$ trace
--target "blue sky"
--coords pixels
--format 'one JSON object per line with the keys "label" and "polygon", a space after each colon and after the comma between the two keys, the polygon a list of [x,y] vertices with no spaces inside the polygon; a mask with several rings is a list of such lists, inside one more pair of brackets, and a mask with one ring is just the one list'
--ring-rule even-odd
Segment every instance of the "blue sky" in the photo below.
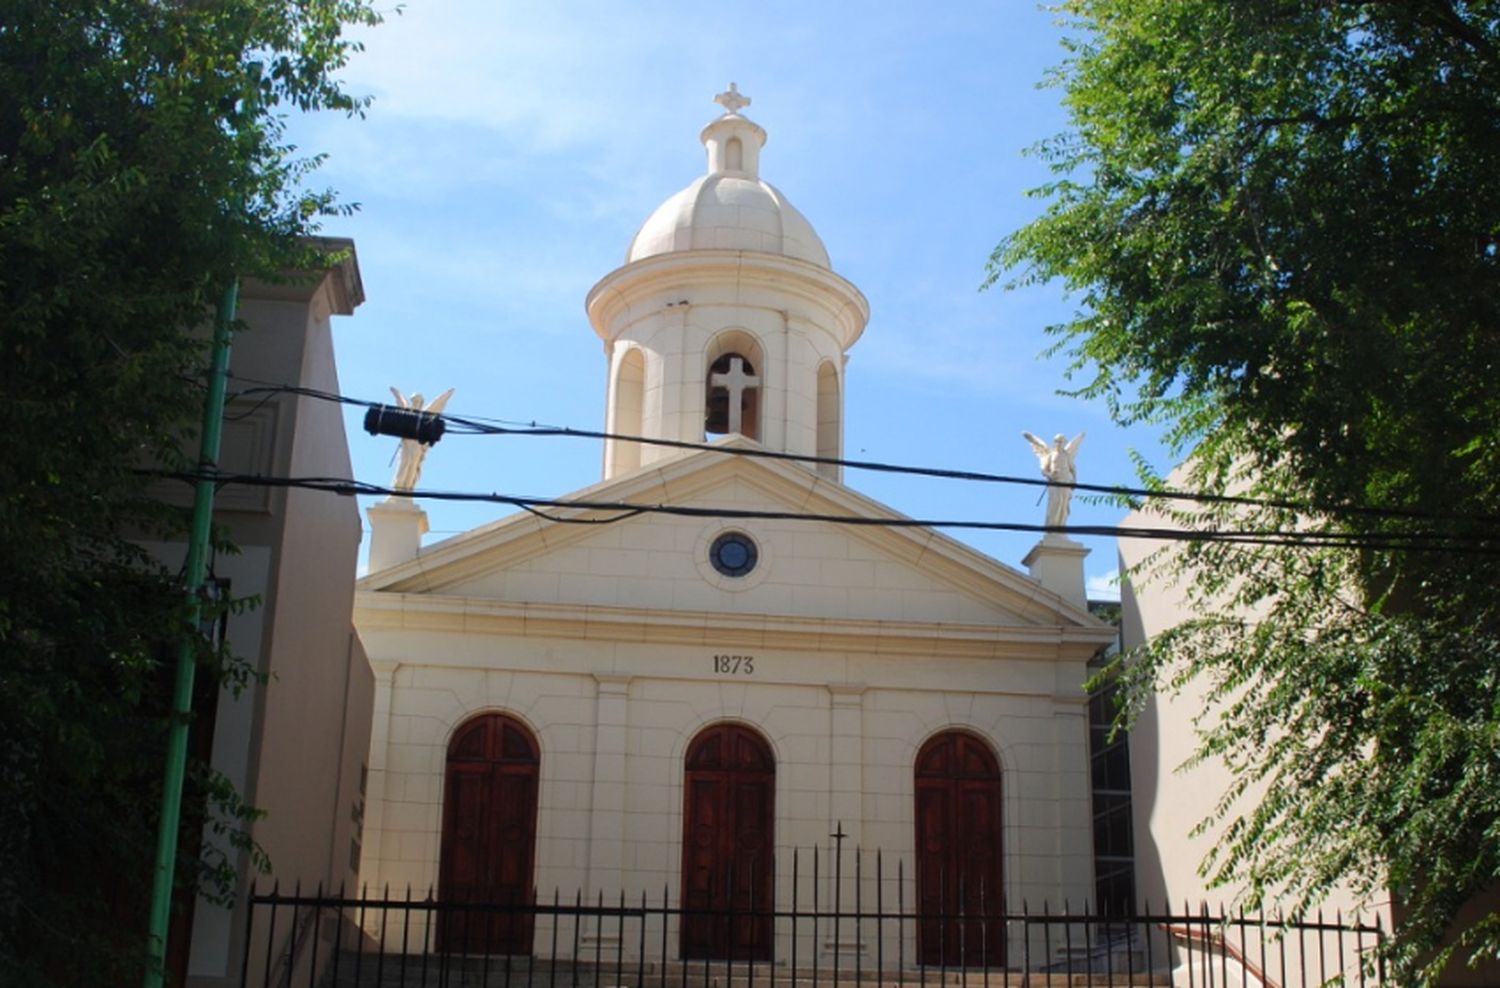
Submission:
{"label": "blue sky", "polygon": [[[636,229],[658,204],[705,170],[698,132],[720,111],[710,100],[732,80],[754,101],[744,113],[769,131],[760,169],[819,230],[837,270],[869,297],[873,318],[850,356],[847,373],[846,456],[1034,477],[1037,463],[1019,433],[1089,432],[1079,457],[1081,481],[1128,484],[1130,446],[1165,467],[1152,434],[1114,428],[1102,406],[1056,394],[1068,385],[1062,358],[1043,359],[1046,327],[1071,311],[1058,287],[980,291],[987,257],[1001,237],[1042,210],[1026,193],[1049,177],[1045,165],[1022,151],[1066,125],[1058,91],[1037,85],[1064,56],[1053,15],[1027,2],[748,4],[505,2],[498,0],[415,0],[364,37],[367,48],[344,72],[351,90],[376,97],[362,122],[326,115],[291,123],[300,147],[329,154],[320,177],[361,210],[326,224],[325,233],[355,238],[368,299],[354,317],[336,321],[335,338],[343,393],[381,400],[391,385],[430,396],[456,386],[450,412],[589,429],[602,429],[606,361],[582,307],[588,288],[619,264]],[[423,470],[423,487],[559,497],[599,479],[602,452],[589,440],[452,436],[434,448]],[[1041,522],[1040,490],[847,472],[846,482],[914,517]],[[386,484],[396,440],[367,436],[351,414],[350,441],[357,478]],[[433,538],[445,537],[506,513],[493,506],[428,503]],[[1035,536],[960,532],[956,536],[1016,567]],[[1117,566],[1112,540],[1089,539],[1088,573],[1099,582]],[[1074,523],[1114,524],[1121,512],[1074,502]]]}

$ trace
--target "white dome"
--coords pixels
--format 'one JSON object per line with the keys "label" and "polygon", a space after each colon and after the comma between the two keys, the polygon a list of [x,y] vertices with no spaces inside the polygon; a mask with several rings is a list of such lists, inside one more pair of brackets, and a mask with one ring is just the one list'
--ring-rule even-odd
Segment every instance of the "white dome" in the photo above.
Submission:
{"label": "white dome", "polygon": [[708,153],[708,173],[657,207],[635,236],[626,255],[626,263],[673,252],[718,249],[762,252],[793,258],[831,269],[826,248],[808,221],[776,188],[758,177],[759,152],[767,137],[763,128],[737,112],[749,102],[732,87],[715,99],[728,111],[705,127],[700,137]]}
{"label": "white dome", "polygon": [[626,256],[627,263],[671,252],[704,249],[748,250],[787,256],[812,263],[827,269],[831,267],[827,250],[807,219],[775,187],[758,179],[728,172],[702,176],[656,209],[635,235]]}

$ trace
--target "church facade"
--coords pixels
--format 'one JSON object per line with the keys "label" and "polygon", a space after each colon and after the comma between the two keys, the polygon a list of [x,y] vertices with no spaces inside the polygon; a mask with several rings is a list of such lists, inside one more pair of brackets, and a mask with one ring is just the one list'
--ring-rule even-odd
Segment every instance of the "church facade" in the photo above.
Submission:
{"label": "church facade", "polygon": [[[578,505],[511,516],[424,548],[425,516],[410,500],[392,499],[371,509],[371,570],[357,589],[356,622],[377,677],[361,880],[366,886],[521,904],[538,894],[667,898],[690,909],[811,902],[813,875],[792,856],[837,839],[850,857],[883,849],[887,885],[902,879],[907,907],[938,913],[1006,903],[1083,902],[1094,892],[1085,665],[1115,634],[1088,615],[1082,596],[1082,547],[1052,536],[1034,549],[1025,574],[904,517],[844,484],[838,464],[746,455],[764,451],[835,460],[842,453],[845,359],[869,320],[866,298],[835,271],[813,226],[758,172],[765,132],[740,112],[747,104],[733,88],[718,99],[726,111],[703,130],[708,171],[650,215],[618,267],[589,292],[586,311],[608,354],[607,432],[708,448],[607,440],[602,482],[568,496]],[[682,958],[725,956],[717,926],[682,921],[670,946]],[[527,954],[551,949],[532,923],[504,921],[485,935],[498,951]],[[737,954],[784,962],[788,948],[769,926],[745,933]],[[914,928],[906,957],[919,961],[943,949]],[[666,506],[670,511],[621,511],[615,505]],[[830,942],[803,950],[850,949]]]}

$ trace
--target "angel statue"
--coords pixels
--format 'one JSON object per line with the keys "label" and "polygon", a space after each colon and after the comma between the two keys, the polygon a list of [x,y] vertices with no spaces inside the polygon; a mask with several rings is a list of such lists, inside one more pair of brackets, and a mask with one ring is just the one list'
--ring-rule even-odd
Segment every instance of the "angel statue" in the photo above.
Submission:
{"label": "angel statue", "polygon": [[[429,447],[415,439],[402,438],[398,449],[399,461],[391,487],[398,491],[413,491],[417,486],[423,462]],[[409,398],[396,388],[391,386],[391,391],[401,409],[436,415],[442,411],[456,390],[451,387],[429,404],[424,404],[424,397],[420,393],[414,394]]]}
{"label": "angel statue", "polygon": [[1069,442],[1063,433],[1057,434],[1051,446],[1032,433],[1023,431],[1022,435],[1032,447],[1038,458],[1041,471],[1049,482],[1047,495],[1048,499],[1045,522],[1048,527],[1059,527],[1065,525],[1069,514],[1073,488],[1067,485],[1076,484],[1076,456],[1086,433],[1081,432]]}

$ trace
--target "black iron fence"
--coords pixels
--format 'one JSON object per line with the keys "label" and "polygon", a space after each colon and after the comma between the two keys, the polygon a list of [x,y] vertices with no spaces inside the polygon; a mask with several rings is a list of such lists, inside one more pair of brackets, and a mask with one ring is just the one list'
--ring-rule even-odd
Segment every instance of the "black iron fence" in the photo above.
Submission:
{"label": "black iron fence", "polygon": [[878,855],[872,883],[837,869],[803,883],[801,856],[793,856],[789,894],[772,906],[725,889],[712,908],[685,908],[666,888],[654,893],[533,896],[530,902],[446,901],[429,894],[251,893],[240,973],[243,988],[522,988],[856,988],[860,985],[927,987],[1171,985],[1201,988],[1244,986],[1385,985],[1380,927],[1338,917],[1295,922],[1200,909],[1140,909],[1123,916],[1023,904],[1018,911],[978,895],[940,893],[953,911],[935,911],[930,894],[921,905],[902,865],[888,878]]}

